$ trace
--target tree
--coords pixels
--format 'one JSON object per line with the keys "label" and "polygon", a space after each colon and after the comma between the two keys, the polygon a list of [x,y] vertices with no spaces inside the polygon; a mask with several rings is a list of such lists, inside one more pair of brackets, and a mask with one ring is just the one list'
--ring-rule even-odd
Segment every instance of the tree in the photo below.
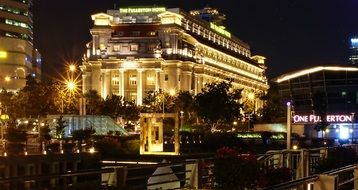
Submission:
{"label": "tree", "polygon": [[242,89],[232,89],[232,83],[222,82],[220,83],[213,83],[207,84],[201,93],[197,94],[194,101],[195,102],[195,106],[198,116],[202,118],[206,122],[210,124],[213,130],[219,125],[231,124],[235,120],[240,119],[241,115],[242,104],[240,102]]}
{"label": "tree", "polygon": [[120,113],[120,110],[123,103],[122,102],[122,96],[112,95],[111,96],[107,96],[107,97],[104,102],[103,105],[102,113],[103,115],[107,115],[116,120]]}
{"label": "tree", "polygon": [[267,123],[272,123],[281,122],[285,121],[285,111],[283,108],[282,103],[280,100],[280,98],[277,85],[271,85],[267,93],[260,96],[260,99],[264,101],[264,103],[263,107],[259,112],[261,116],[261,121]]}
{"label": "tree", "polygon": [[119,115],[124,121],[125,119],[125,125],[128,125],[129,122],[133,122],[138,120],[139,118],[140,111],[138,107],[135,103],[134,101],[128,101],[124,99],[123,105],[121,107]]}
{"label": "tree", "polygon": [[63,116],[61,114],[60,116],[57,120],[57,124],[55,128],[55,137],[59,139],[62,139],[64,136],[65,129],[66,125],[66,121],[63,120]]}
{"label": "tree", "polygon": [[175,111],[175,104],[174,102],[176,97],[174,96],[172,96],[166,92],[165,92],[160,89],[158,90],[160,91],[152,91],[148,92],[143,100],[143,105],[144,105],[141,112],[150,113],[164,113],[162,112],[170,113]]}
{"label": "tree", "polygon": [[317,91],[313,94],[312,101],[312,109],[315,115],[320,117],[320,121],[316,124],[314,128],[318,131],[325,131],[329,124],[326,120],[327,112],[327,98],[326,93],[325,93],[321,91]]}
{"label": "tree", "polygon": [[86,100],[86,114],[91,115],[99,115],[101,114],[101,110],[103,106],[103,100],[101,96],[100,96],[96,90],[89,90],[88,92],[84,94],[84,96]]}
{"label": "tree", "polygon": [[91,138],[94,133],[95,135],[95,131],[91,126],[90,128],[75,130],[72,132],[72,137],[73,139],[78,141],[80,142],[85,141],[87,144]]}
{"label": "tree", "polygon": [[50,139],[51,141],[50,131],[51,133],[51,131],[48,124],[44,124],[46,125],[40,127],[39,130],[39,138],[40,142],[45,142],[45,143],[49,141]]}
{"label": "tree", "polygon": [[180,91],[176,98],[175,97],[174,103],[175,107],[174,108],[176,112],[184,111],[185,114],[192,115],[194,111],[194,98],[192,94],[191,95],[189,91]]}

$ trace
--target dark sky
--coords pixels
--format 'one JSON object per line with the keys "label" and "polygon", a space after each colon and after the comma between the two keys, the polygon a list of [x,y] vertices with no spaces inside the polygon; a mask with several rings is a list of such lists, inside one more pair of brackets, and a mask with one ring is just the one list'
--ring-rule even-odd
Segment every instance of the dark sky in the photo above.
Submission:
{"label": "dark sky", "polygon": [[170,8],[177,7],[187,10],[202,8],[206,5],[217,8],[228,17],[225,23],[228,31],[250,45],[253,55],[258,54],[267,57],[268,77],[271,78],[289,71],[306,67],[311,65],[336,64],[347,64],[349,43],[349,36],[358,35],[358,0],[205,0],[168,0],[164,1],[154,0],[64,0],[57,1],[45,0],[34,0],[34,31],[35,45],[41,53],[43,58],[43,74],[47,77],[63,72],[64,63],[71,60],[78,61],[85,51],[85,45],[90,39],[89,30],[92,24],[90,15],[99,12],[104,12],[108,9],[113,9],[114,5],[118,7],[145,5],[158,5]]}

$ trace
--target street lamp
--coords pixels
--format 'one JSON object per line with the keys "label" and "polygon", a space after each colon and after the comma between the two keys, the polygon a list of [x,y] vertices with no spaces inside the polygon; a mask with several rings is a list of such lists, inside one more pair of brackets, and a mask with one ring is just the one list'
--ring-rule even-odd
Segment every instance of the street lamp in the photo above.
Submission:
{"label": "street lamp", "polygon": [[63,115],[64,111],[64,100],[63,100],[65,96],[66,93],[69,93],[70,95],[74,94],[77,90],[77,82],[71,79],[72,80],[66,80],[65,83],[65,91],[63,95],[62,94],[61,103],[61,112]]}

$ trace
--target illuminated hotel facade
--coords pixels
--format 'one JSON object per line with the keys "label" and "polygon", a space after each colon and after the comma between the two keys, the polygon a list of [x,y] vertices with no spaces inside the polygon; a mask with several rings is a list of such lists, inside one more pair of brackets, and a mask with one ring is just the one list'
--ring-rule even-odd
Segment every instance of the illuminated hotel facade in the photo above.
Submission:
{"label": "illuminated hotel facade", "polygon": [[[94,25],[90,32],[93,40],[87,44],[87,52],[80,67],[82,71],[82,89],[84,93],[90,90],[96,90],[104,98],[112,94],[123,96],[128,99],[136,101],[138,105],[142,105],[142,100],[147,92],[161,90],[168,92],[190,91],[194,94],[199,93],[206,83],[225,81],[232,81],[234,87],[243,89],[243,99],[251,92],[267,92],[268,86],[265,71],[264,56],[251,56],[249,45],[236,38],[222,26],[214,22],[208,22],[200,18],[196,12],[188,13],[177,8],[169,9],[159,7],[147,8],[121,8],[117,10],[109,10],[105,13],[91,15]],[[262,107],[262,101],[256,100],[256,108]],[[219,13],[214,9],[210,9],[214,15]]]}
{"label": "illuminated hotel facade", "polygon": [[12,91],[16,91],[24,87],[26,83],[26,76],[31,75],[38,79],[41,77],[41,58],[39,53],[33,46],[33,32],[32,9],[32,0],[2,0],[0,3],[0,88],[4,88]]}
{"label": "illuminated hotel facade", "polygon": [[280,97],[283,105],[286,105],[286,102],[292,102],[294,112],[292,120],[293,124],[303,124],[307,126],[307,132],[312,134],[315,123],[319,121],[319,117],[314,115],[313,111],[314,97],[318,93],[325,102],[327,109],[327,116],[326,120],[330,125],[324,135],[325,137],[334,138],[339,138],[348,139],[352,138],[357,139],[358,137],[357,125],[358,103],[358,67],[354,67],[350,66],[319,66],[301,70],[281,75],[273,80],[278,86]]}

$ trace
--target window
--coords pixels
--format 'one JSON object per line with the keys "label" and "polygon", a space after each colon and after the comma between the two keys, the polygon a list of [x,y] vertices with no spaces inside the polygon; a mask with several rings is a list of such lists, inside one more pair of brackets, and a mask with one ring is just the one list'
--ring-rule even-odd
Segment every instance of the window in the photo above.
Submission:
{"label": "window", "polygon": [[140,36],[140,31],[132,31],[131,36]]}
{"label": "window", "polygon": [[138,51],[138,44],[131,44],[130,47],[130,51]]}
{"label": "window", "polygon": [[113,48],[114,53],[115,52],[119,52],[120,50],[120,45],[114,45]]}
{"label": "window", "polygon": [[166,81],[168,81],[168,74],[165,74],[164,79]]}
{"label": "window", "polygon": [[155,85],[155,77],[151,75],[148,75],[147,78],[147,85]]}
{"label": "window", "polygon": [[116,86],[119,86],[119,81],[120,83],[119,79],[119,75],[114,75],[116,76],[112,77],[112,84]]}
{"label": "window", "polygon": [[129,80],[129,84],[132,85],[136,85],[136,75],[130,75]]}
{"label": "window", "polygon": [[129,100],[132,101],[136,101],[137,93],[135,92],[130,92],[129,95]]}
{"label": "window", "polygon": [[155,31],[152,31],[148,32],[148,35],[151,36],[155,36],[156,34],[156,32]]}

